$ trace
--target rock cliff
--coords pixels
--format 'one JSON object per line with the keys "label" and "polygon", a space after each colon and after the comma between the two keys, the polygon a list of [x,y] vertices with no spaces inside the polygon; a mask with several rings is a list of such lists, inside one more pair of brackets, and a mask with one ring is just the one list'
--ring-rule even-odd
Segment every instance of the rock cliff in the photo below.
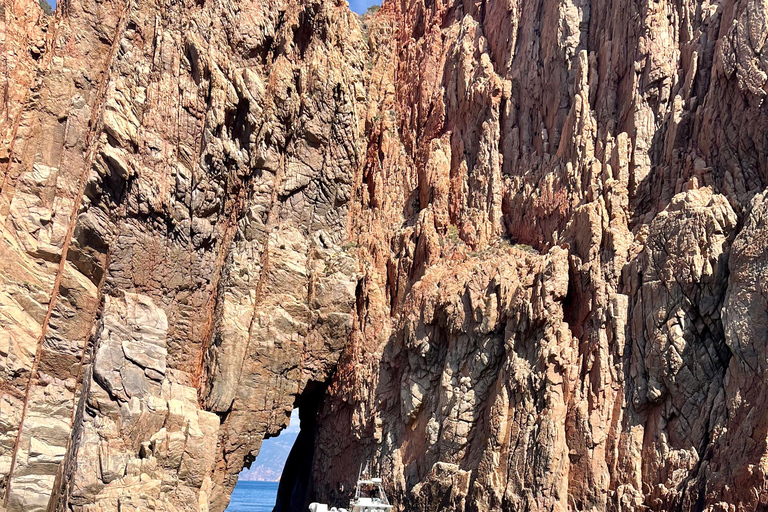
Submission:
{"label": "rock cliff", "polygon": [[62,0],[53,16],[45,16],[34,0],[4,0],[1,10],[0,211],[0,506],[9,511],[224,510],[240,470],[254,459],[264,439],[278,434],[298,406],[302,427],[281,480],[277,511],[302,510],[310,499],[344,502],[362,461],[372,460],[400,511],[699,510],[733,512],[768,508],[768,231],[768,4],[751,0],[634,2],[627,0],[387,0],[377,13],[360,18],[341,0],[204,1]]}

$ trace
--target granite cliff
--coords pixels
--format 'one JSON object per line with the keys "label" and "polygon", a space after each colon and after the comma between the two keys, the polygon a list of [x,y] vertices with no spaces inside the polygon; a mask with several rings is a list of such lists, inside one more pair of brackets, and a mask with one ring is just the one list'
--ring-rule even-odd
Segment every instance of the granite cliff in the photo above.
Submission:
{"label": "granite cliff", "polygon": [[302,425],[282,478],[277,511],[301,511],[310,499],[341,501],[348,496],[360,462],[368,459],[384,476],[399,511],[750,511],[768,508],[768,103],[768,4],[754,0],[691,1],[575,0],[387,0],[378,12],[360,19],[343,0],[157,0],[62,0],[53,16],[45,16],[35,0],[3,0],[0,19],[2,106],[0,112],[0,506],[9,511],[223,511],[242,468],[252,462],[264,439],[278,434],[298,406]]}

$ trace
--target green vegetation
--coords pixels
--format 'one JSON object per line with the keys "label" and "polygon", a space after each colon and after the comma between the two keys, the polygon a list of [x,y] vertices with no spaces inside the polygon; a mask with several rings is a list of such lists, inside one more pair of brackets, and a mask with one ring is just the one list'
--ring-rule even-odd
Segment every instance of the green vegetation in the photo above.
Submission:
{"label": "green vegetation", "polygon": [[373,15],[381,8],[381,5],[371,5],[366,11],[363,16],[365,17]]}
{"label": "green vegetation", "polygon": [[39,5],[43,11],[46,15],[50,15],[53,13],[53,9],[51,5],[49,4],[47,0],[38,0]]}
{"label": "green vegetation", "polygon": [[536,255],[540,254],[538,250],[527,244],[515,243],[508,238],[499,238],[492,244],[480,250],[471,251],[469,254],[470,257],[488,257],[495,254],[496,256],[508,253],[509,249],[512,248],[528,253]]}
{"label": "green vegetation", "polygon": [[450,225],[448,229],[447,233],[449,240],[450,240],[455,243],[458,243],[459,239],[459,234],[458,227],[454,225]]}
{"label": "green vegetation", "polygon": [[538,254],[538,251],[531,246],[527,244],[515,244],[514,247],[520,250],[531,253]]}

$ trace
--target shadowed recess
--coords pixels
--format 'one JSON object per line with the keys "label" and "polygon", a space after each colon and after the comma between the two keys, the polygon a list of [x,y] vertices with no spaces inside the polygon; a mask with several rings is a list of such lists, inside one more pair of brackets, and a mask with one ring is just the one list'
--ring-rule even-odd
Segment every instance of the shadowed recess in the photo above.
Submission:
{"label": "shadowed recess", "polygon": [[300,431],[286,462],[280,481],[274,512],[305,512],[310,502],[311,494],[312,461],[313,459],[317,426],[317,413],[322,401],[327,384],[317,382],[310,382],[302,395],[297,398],[296,405],[299,409]]}

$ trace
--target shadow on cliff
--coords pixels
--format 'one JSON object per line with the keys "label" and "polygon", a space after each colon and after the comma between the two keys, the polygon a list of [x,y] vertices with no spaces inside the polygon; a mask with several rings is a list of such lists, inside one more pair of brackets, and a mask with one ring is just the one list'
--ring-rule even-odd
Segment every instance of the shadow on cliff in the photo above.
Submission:
{"label": "shadow on cliff", "polygon": [[314,455],[317,426],[317,414],[323,399],[327,387],[325,383],[310,381],[303,392],[296,400],[295,407],[299,407],[300,431],[287,459],[280,480],[276,502],[273,512],[305,512],[310,502],[310,496],[312,477],[312,464]]}

